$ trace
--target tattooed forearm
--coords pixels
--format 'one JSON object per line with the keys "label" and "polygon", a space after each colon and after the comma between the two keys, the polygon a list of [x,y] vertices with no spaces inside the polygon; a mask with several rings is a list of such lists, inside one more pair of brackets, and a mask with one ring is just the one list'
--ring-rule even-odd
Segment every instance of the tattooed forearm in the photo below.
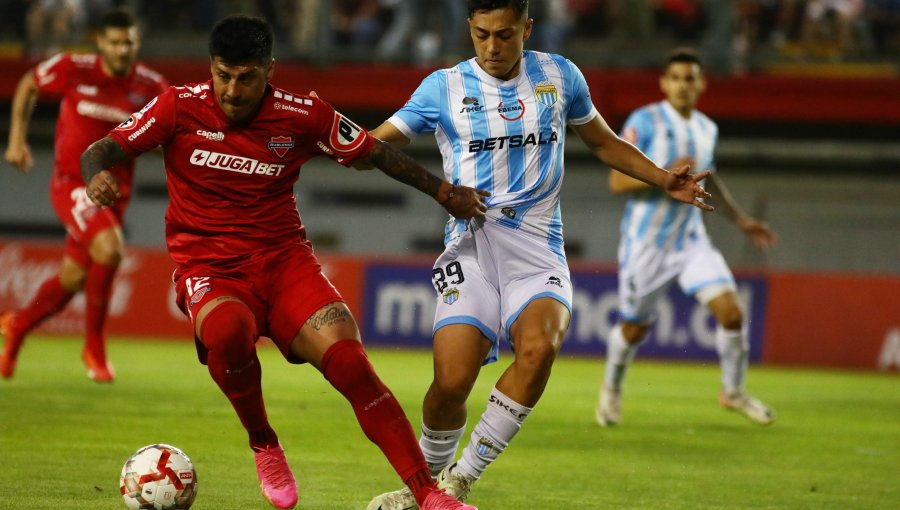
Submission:
{"label": "tattooed forearm", "polygon": [[322,311],[318,312],[313,315],[307,320],[307,324],[309,325],[318,331],[327,326],[331,326],[339,322],[350,320],[352,320],[352,316],[347,308],[336,306],[332,306]]}
{"label": "tattooed forearm", "polygon": [[383,172],[394,179],[413,187],[435,198],[441,185],[442,180],[429,172],[418,163],[406,154],[395,149],[388,144],[377,139],[375,145],[368,155],[368,160]]}
{"label": "tattooed forearm", "polygon": [[92,178],[100,172],[108,168],[128,159],[129,156],[115,140],[108,136],[95,142],[89,146],[81,156],[80,160],[82,177],[86,184],[91,182]]}

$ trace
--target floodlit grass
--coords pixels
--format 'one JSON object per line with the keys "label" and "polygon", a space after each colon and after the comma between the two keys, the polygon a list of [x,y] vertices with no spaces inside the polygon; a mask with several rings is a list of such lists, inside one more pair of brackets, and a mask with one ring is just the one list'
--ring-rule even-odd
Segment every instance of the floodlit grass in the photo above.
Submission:
{"label": "floodlit grass", "polygon": [[[469,501],[483,510],[548,509],[897,509],[900,499],[900,381],[896,375],[759,368],[751,369],[750,388],[779,411],[779,420],[772,427],[759,427],[717,406],[718,370],[716,366],[638,361],[629,375],[622,425],[611,430],[597,427],[592,418],[602,365],[598,360],[564,358],[558,361],[543,399],[514,442],[475,487]],[[98,385],[85,378],[77,340],[34,337],[25,345],[14,380],[0,382],[0,509],[122,510],[117,477],[126,458],[141,446],[162,441],[182,448],[194,460],[201,486],[193,509],[269,509],[259,493],[252,456],[237,419],[187,342],[112,341],[109,350],[119,376],[113,385]],[[400,482],[378,450],[361,434],[350,407],[311,366],[289,366],[272,347],[260,348],[267,406],[299,481],[302,510],[363,509],[374,494],[400,487]],[[430,353],[372,348],[370,358],[409,413],[418,431],[421,399],[431,377]],[[487,393],[510,358],[485,368],[470,401],[470,427],[481,414]]]}

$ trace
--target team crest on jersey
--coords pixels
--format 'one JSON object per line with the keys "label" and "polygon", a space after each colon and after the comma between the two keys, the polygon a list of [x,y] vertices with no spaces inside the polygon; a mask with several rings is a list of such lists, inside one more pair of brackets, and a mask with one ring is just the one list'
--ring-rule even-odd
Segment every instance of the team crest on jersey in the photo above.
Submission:
{"label": "team crest on jersey", "polygon": [[295,143],[292,137],[288,136],[271,136],[268,145],[268,149],[274,151],[281,159],[285,156],[289,150],[295,146]]}
{"label": "team crest on jersey", "polygon": [[548,81],[544,81],[536,84],[535,87],[535,94],[540,103],[541,103],[548,107],[552,107],[558,99],[558,93],[554,84]]}
{"label": "team crest on jersey", "polygon": [[498,106],[498,112],[501,118],[508,121],[515,121],[520,119],[525,114],[525,106],[523,101],[519,99],[516,104],[505,105],[501,101]]}
{"label": "team crest on jersey", "polygon": [[454,304],[459,298],[459,292],[457,288],[452,288],[445,291],[442,296],[442,299],[445,304],[450,305]]}
{"label": "team crest on jersey", "polygon": [[330,135],[330,148],[339,154],[344,154],[351,153],[359,148],[366,141],[365,131],[357,125],[336,111]]}

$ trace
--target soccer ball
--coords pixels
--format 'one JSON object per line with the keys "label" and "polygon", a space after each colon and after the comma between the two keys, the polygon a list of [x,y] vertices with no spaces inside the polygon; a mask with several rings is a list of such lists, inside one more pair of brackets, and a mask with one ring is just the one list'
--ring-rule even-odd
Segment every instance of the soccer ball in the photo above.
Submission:
{"label": "soccer ball", "polygon": [[128,459],[122,469],[120,479],[120,489],[126,507],[131,510],[188,510],[192,504],[197,492],[197,476],[191,460],[178,448],[165,444],[156,444],[142,447]]}

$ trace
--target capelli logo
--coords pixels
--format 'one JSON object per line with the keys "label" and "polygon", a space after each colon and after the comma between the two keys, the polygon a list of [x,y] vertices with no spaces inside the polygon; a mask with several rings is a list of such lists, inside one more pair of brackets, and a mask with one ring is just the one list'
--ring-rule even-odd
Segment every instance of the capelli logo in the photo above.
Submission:
{"label": "capelli logo", "polygon": [[203,130],[196,130],[196,134],[205,138],[211,141],[223,141],[225,137],[224,133],[220,132],[211,132]]}

